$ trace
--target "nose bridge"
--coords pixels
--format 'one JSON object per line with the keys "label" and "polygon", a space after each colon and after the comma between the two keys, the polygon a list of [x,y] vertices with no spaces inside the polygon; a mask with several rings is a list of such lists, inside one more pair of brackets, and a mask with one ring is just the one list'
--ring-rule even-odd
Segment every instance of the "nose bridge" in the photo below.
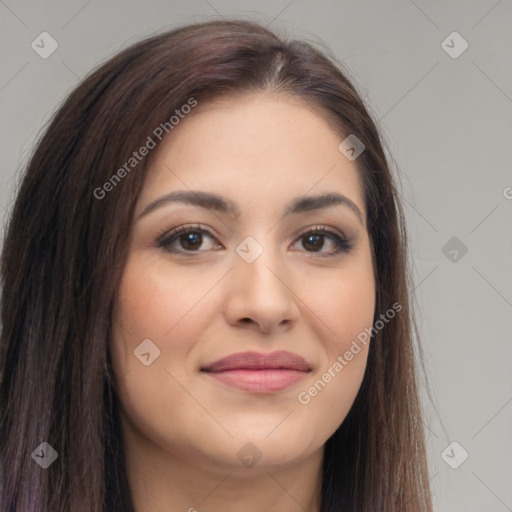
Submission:
{"label": "nose bridge", "polygon": [[284,266],[280,263],[281,256],[278,250],[273,244],[271,233],[265,235],[261,234],[257,235],[259,240],[252,236],[246,237],[236,248],[237,257],[235,261],[235,272],[240,278],[244,288],[250,289],[252,293],[256,292],[267,292],[267,294],[279,292],[281,295],[285,295],[281,289],[284,285],[280,279],[275,275],[284,272]]}
{"label": "nose bridge", "polygon": [[292,293],[287,282],[289,278],[279,250],[272,241],[272,237],[269,233],[246,237],[235,249],[234,269],[231,273],[231,283],[229,293],[228,315],[231,322],[238,322],[243,319],[246,323],[248,318],[252,320],[265,330],[269,330],[287,320],[292,320],[296,318],[297,312]]}

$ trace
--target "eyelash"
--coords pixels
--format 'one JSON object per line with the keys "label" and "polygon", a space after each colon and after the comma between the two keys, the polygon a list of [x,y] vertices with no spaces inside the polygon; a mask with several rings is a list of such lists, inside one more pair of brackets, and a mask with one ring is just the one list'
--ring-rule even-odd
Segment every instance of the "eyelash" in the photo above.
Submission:
{"label": "eyelash", "polygon": [[[169,231],[165,231],[159,236],[157,241],[158,247],[162,248],[166,251],[172,253],[192,255],[198,254],[205,251],[188,251],[184,249],[178,250],[168,248],[174,241],[179,240],[179,237],[185,234],[196,232],[207,235],[213,239],[216,239],[208,230],[199,225],[189,225],[187,226],[180,226]],[[321,252],[309,251],[305,251],[321,258],[335,256],[341,253],[348,253],[354,247],[349,241],[325,226],[314,226],[298,236],[298,240],[309,235],[318,235],[331,236],[337,248],[325,254]]]}

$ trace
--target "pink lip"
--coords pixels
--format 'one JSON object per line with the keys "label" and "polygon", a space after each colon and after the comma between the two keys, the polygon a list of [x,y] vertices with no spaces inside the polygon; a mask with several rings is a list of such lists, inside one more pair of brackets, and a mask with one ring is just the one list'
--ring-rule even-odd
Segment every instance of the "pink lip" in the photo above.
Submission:
{"label": "pink lip", "polygon": [[200,369],[227,385],[246,391],[263,393],[279,391],[288,387],[300,380],[311,370],[310,365],[301,357],[288,351],[277,351],[267,354],[261,354],[254,352],[237,353],[221,359]]}

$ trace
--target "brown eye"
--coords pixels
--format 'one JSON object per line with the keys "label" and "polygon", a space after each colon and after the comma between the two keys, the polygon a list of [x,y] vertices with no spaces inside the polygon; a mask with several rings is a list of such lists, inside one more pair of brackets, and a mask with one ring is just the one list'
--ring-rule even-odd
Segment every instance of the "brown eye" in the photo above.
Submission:
{"label": "brown eye", "polygon": [[304,236],[303,241],[303,245],[306,249],[311,248],[311,250],[316,251],[322,248],[325,242],[324,237],[326,236],[322,234],[309,234]]}
{"label": "brown eye", "polygon": [[202,244],[203,240],[202,239],[202,233],[198,232],[190,232],[184,235],[180,235],[178,239],[180,242],[181,247],[187,250],[195,250],[199,248]]}
{"label": "brown eye", "polygon": [[[306,252],[315,253],[322,257],[329,257],[344,252],[349,252],[353,245],[347,240],[335,232],[324,228],[315,228],[309,230],[301,235],[299,239],[301,242],[302,247],[306,249]],[[326,238],[333,247],[330,251],[323,251],[326,242]]]}
{"label": "brown eye", "polygon": [[158,246],[169,252],[176,253],[201,253],[207,251],[208,249],[201,250],[207,239],[211,240],[209,250],[222,248],[221,244],[215,243],[215,238],[206,230],[201,228],[188,226],[182,226],[166,233],[158,242]]}

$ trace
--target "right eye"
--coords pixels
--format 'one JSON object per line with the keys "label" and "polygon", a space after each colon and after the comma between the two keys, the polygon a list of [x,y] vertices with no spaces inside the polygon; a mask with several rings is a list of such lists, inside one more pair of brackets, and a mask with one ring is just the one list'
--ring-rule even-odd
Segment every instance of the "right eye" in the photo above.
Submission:
{"label": "right eye", "polygon": [[208,250],[217,250],[222,247],[211,234],[209,231],[197,225],[193,226],[180,226],[169,231],[159,238],[158,242],[158,246],[169,252],[185,254],[189,253],[200,253],[205,251],[199,250],[204,242],[205,234],[212,242],[212,247]]}

